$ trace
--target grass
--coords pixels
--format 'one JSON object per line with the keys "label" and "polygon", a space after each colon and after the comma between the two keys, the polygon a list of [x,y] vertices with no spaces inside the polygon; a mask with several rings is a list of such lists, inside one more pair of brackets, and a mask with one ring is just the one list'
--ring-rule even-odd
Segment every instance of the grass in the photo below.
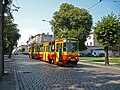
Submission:
{"label": "grass", "polygon": [[[79,57],[79,61],[82,62],[88,63],[97,64],[104,65],[104,62],[105,58],[103,57]],[[111,66],[116,66],[120,67],[120,57],[109,57],[109,61]]]}

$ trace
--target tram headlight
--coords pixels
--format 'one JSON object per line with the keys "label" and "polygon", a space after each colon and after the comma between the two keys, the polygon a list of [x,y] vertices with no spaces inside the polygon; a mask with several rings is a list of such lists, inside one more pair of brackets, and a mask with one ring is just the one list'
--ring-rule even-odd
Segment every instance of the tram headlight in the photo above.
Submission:
{"label": "tram headlight", "polygon": [[71,57],[68,57],[68,59],[71,59]]}
{"label": "tram headlight", "polygon": [[78,57],[75,57],[75,59],[78,59]]}
{"label": "tram headlight", "polygon": [[67,60],[70,60],[71,58],[72,57],[67,57]]}
{"label": "tram headlight", "polygon": [[76,60],[78,60],[78,57],[75,57]]}

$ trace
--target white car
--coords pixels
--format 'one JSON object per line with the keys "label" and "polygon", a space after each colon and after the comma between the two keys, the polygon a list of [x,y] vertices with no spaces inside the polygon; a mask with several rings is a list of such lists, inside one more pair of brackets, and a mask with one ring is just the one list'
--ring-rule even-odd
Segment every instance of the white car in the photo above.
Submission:
{"label": "white car", "polygon": [[13,53],[16,55],[18,55],[18,52],[16,51]]}

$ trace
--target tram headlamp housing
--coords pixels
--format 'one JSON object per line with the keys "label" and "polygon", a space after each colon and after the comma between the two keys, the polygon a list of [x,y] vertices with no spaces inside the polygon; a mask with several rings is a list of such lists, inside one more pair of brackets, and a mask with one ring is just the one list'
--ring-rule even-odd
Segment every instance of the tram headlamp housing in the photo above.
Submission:
{"label": "tram headlamp housing", "polygon": [[79,58],[77,57],[74,58],[77,60],[79,60]]}
{"label": "tram headlamp housing", "polygon": [[68,58],[67,56],[67,60],[70,60],[71,59],[70,55]]}
{"label": "tram headlamp housing", "polygon": [[78,57],[75,57],[75,59],[78,59]]}
{"label": "tram headlamp housing", "polygon": [[71,59],[71,57],[68,57],[68,59]]}

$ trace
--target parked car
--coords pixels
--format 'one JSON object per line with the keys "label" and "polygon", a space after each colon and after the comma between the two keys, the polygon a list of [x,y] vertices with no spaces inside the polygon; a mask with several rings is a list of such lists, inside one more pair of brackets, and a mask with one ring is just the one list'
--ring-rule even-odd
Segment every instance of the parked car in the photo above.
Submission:
{"label": "parked car", "polygon": [[16,51],[15,50],[14,55],[18,55],[18,52]]}
{"label": "parked car", "polygon": [[93,57],[95,56],[91,53],[86,54],[85,56],[89,57]]}
{"label": "parked car", "polygon": [[100,57],[104,57],[106,55],[104,53],[100,53],[99,56]]}

